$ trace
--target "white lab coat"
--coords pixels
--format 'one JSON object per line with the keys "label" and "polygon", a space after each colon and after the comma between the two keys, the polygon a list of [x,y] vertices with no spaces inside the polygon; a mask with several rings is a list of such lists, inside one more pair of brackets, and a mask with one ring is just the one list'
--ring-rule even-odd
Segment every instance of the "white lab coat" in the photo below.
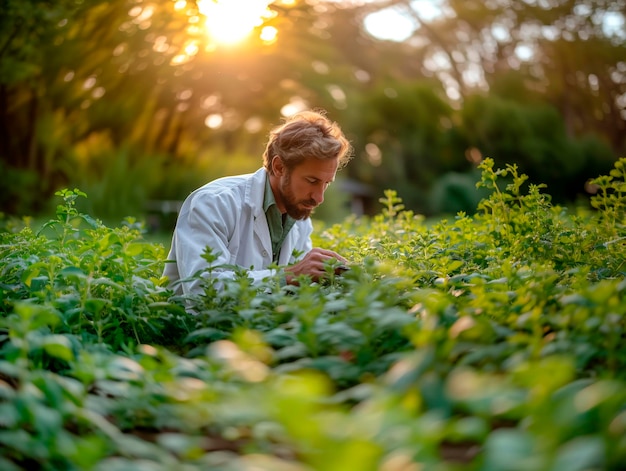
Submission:
{"label": "white lab coat", "polygon": [[[220,178],[201,187],[190,194],[184,202],[179,213],[164,274],[177,294],[199,293],[200,280],[176,284],[179,280],[187,278],[202,269],[208,267],[208,263],[201,256],[206,246],[210,246],[218,257],[212,265],[237,265],[250,270],[249,275],[257,283],[273,273],[267,268],[272,262],[272,250],[270,234],[263,206],[267,170],[262,168],[252,174]],[[278,265],[286,265],[297,261],[293,254],[296,250],[300,257],[312,249],[311,235],[312,231],[311,219],[295,221],[281,248]],[[219,269],[213,274],[221,279],[233,277],[233,271]]]}

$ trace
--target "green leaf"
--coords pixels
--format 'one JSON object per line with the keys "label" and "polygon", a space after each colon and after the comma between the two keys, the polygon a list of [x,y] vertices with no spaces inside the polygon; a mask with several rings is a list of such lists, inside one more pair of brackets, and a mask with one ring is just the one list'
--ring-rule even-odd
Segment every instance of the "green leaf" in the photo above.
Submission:
{"label": "green leaf", "polygon": [[490,434],[485,444],[485,461],[481,471],[529,471],[537,469],[543,469],[541,456],[539,454],[532,437],[528,432],[516,429],[501,429],[495,431]]}
{"label": "green leaf", "polygon": [[7,376],[11,378],[16,378],[20,376],[21,370],[19,366],[13,363],[4,360],[0,360],[0,373]]}
{"label": "green leaf", "polygon": [[112,306],[112,301],[107,299],[97,298],[90,298],[85,301],[85,310],[86,310],[94,314],[98,314],[107,306]]}
{"label": "green leaf", "polygon": [[[5,429],[10,428],[14,428],[18,423],[20,416],[15,403],[11,401],[12,402],[0,402],[0,427]],[[6,391],[2,393],[2,400],[13,399],[13,397],[7,397]]]}
{"label": "green leaf", "polygon": [[141,378],[144,373],[144,368],[136,361],[126,357],[118,356],[108,364],[108,373],[111,378],[123,381],[131,381]]}
{"label": "green leaf", "polygon": [[456,271],[458,269],[465,265],[465,262],[460,260],[453,260],[447,264],[446,269],[448,273],[452,273]]}
{"label": "green leaf", "polygon": [[190,333],[185,337],[184,342],[187,343],[202,341],[210,342],[226,338],[230,335],[225,332],[215,328],[208,327],[206,328],[199,329]]}
{"label": "green leaf", "polygon": [[104,277],[100,277],[95,279],[91,282],[92,286],[98,286],[102,285],[111,287],[117,289],[121,291],[126,291],[126,288],[121,284],[115,282],[109,278]]}
{"label": "green leaf", "polygon": [[162,301],[158,302],[154,302],[147,305],[152,311],[158,311],[162,310],[167,312],[173,314],[180,316],[188,316],[189,314],[182,305],[169,302]]}
{"label": "green leaf", "polygon": [[21,471],[24,469],[23,468],[16,465],[12,462],[8,460],[1,456],[0,457],[0,468],[4,471]]}
{"label": "green leaf", "polygon": [[15,312],[23,319],[29,321],[29,327],[31,331],[44,326],[54,326],[58,324],[60,320],[57,311],[48,305],[39,305],[28,302],[20,302],[15,305]]}
{"label": "green leaf", "polygon": [[127,254],[133,257],[140,255],[146,251],[146,247],[147,245],[148,244],[144,243],[135,242],[135,243],[128,244],[126,251]]}
{"label": "green leaf", "polygon": [[74,266],[70,266],[62,269],[59,273],[60,276],[64,278],[71,278],[84,279],[88,276],[83,272],[83,270],[78,267]]}
{"label": "green leaf", "polygon": [[69,362],[74,359],[74,355],[72,349],[69,339],[63,335],[47,335],[42,339],[41,344],[47,354],[65,361]]}
{"label": "green leaf", "polygon": [[282,347],[292,345],[295,341],[293,333],[289,332],[283,328],[275,328],[268,332],[264,333],[264,340],[270,345],[274,347]]}
{"label": "green leaf", "polygon": [[39,263],[34,263],[29,266],[22,272],[20,280],[30,289],[33,278],[37,277],[40,273],[46,266],[44,262],[37,262]]}
{"label": "green leaf", "polygon": [[49,456],[49,452],[44,442],[36,439],[24,430],[0,430],[0,448],[13,449],[24,455],[34,459],[47,459]]}
{"label": "green leaf", "polygon": [[[94,229],[100,227],[100,223],[89,215],[85,214],[80,214],[79,217],[89,226]],[[87,196],[85,195],[83,194],[83,196]]]}
{"label": "green leaf", "polygon": [[559,471],[563,470],[574,471],[583,471],[593,469],[605,469],[606,463],[605,464],[606,447],[601,437],[597,436],[585,436],[583,437],[577,437],[571,440],[559,448],[555,461],[550,471]]}

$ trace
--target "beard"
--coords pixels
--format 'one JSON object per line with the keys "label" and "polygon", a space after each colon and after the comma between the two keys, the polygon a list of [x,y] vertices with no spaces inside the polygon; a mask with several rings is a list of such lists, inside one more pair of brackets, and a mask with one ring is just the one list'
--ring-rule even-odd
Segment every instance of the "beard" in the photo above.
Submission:
{"label": "beard", "polygon": [[289,172],[285,177],[285,180],[280,185],[280,189],[283,202],[287,214],[295,220],[303,220],[309,218],[313,212],[314,208],[305,208],[300,205],[313,206],[317,206],[317,203],[313,200],[302,200],[298,201],[294,195],[290,185],[291,183],[291,176]]}

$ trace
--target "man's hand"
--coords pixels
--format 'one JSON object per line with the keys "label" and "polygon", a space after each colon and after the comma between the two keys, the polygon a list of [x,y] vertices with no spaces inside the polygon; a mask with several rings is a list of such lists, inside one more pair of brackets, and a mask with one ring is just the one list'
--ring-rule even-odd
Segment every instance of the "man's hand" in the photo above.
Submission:
{"label": "man's hand", "polygon": [[303,275],[309,275],[313,281],[317,281],[326,277],[327,273],[325,267],[326,263],[331,259],[336,259],[340,265],[344,265],[348,262],[345,258],[333,251],[319,248],[314,248],[308,252],[302,260],[295,264],[285,268],[285,273],[287,284],[297,284],[296,277]]}

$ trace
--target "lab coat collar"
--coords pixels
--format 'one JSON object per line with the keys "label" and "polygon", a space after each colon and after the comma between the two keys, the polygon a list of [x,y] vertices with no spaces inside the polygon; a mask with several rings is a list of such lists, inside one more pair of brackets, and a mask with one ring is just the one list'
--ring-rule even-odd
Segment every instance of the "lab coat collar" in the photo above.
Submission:
{"label": "lab coat collar", "polygon": [[251,209],[255,219],[258,219],[263,212],[263,204],[265,188],[265,183],[267,176],[267,170],[263,167],[253,173],[247,183],[245,191],[245,201]]}

